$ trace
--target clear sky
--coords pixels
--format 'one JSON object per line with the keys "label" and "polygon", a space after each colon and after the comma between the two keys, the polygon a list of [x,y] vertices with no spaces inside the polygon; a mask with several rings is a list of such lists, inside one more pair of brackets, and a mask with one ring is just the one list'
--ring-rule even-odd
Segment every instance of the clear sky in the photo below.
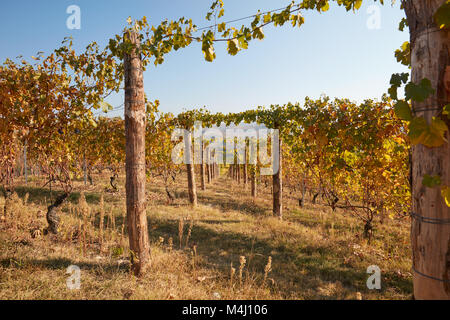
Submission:
{"label": "clear sky", "polygon": [[[145,72],[145,90],[149,99],[161,101],[161,110],[177,113],[185,109],[205,106],[213,112],[236,112],[262,105],[302,102],[306,96],[318,98],[321,94],[360,101],[366,98],[380,98],[387,90],[391,73],[408,71],[396,61],[393,51],[409,38],[407,30],[403,32],[398,31],[398,23],[404,15],[398,4],[381,6],[371,1],[365,1],[358,13],[347,12],[333,4],[328,12],[322,13],[304,12],[305,24],[300,28],[293,28],[289,25],[277,28],[270,26],[263,29],[266,37],[263,41],[254,40],[246,50],[233,57],[228,55],[224,45],[216,46],[217,59],[212,63],[204,62],[200,44],[194,43],[188,48],[169,54],[164,64],[157,67],[152,66]],[[18,56],[30,57],[40,51],[48,53],[59,46],[64,37],[73,36],[76,48],[81,49],[93,40],[104,46],[111,37],[123,30],[129,16],[138,19],[145,15],[151,23],[156,25],[164,19],[192,18],[199,27],[210,25],[204,18],[212,0],[94,0],[17,0],[13,1],[2,1],[0,13],[0,61]],[[225,21],[252,15],[259,9],[265,11],[282,7],[291,1],[255,0],[225,0]],[[70,30],[66,27],[67,7],[75,4],[81,8],[81,30]],[[374,3],[380,10],[380,28],[368,28],[368,22],[374,22],[376,12],[368,10]],[[114,107],[123,103],[123,93],[108,99]],[[238,27],[244,23],[249,24],[251,20],[232,24]],[[118,110],[110,115],[120,115],[124,111]]]}

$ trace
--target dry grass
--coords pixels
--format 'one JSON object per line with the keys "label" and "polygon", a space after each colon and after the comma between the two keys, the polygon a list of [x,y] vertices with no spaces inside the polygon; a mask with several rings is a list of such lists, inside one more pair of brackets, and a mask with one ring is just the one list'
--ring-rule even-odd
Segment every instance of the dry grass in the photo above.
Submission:
{"label": "dry grass", "polygon": [[[75,193],[61,211],[61,231],[58,237],[41,235],[45,225],[45,205],[53,195],[38,186],[17,188],[9,213],[0,223],[0,299],[356,299],[359,295],[364,299],[410,299],[412,291],[409,238],[407,221],[388,221],[377,225],[373,243],[369,246],[362,237],[362,223],[344,211],[331,212],[327,207],[307,203],[305,208],[297,208],[295,198],[285,198],[285,220],[281,221],[271,216],[270,190],[261,190],[256,202],[251,198],[249,189],[221,177],[208,186],[206,191],[199,190],[199,206],[193,210],[188,204],[184,178],[179,178],[176,187],[177,200],[171,205],[167,204],[162,183],[153,181],[148,187],[148,214],[151,245],[151,267],[144,279],[136,279],[129,271],[128,248],[124,211],[124,187],[120,188],[118,193],[105,192],[109,177],[96,176],[97,185],[86,187],[77,182]],[[368,290],[366,268],[371,265],[378,265],[382,271],[382,290]],[[69,290],[66,285],[67,277],[66,270],[69,265],[78,265],[81,269],[81,290]],[[123,176],[117,185],[123,185]],[[0,209],[4,201],[1,197]]]}

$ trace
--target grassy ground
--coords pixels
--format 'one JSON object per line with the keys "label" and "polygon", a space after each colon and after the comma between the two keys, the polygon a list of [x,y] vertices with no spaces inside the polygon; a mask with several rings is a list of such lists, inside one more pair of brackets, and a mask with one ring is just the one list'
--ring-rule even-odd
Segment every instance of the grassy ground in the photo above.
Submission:
{"label": "grassy ground", "polygon": [[[203,191],[198,190],[200,205],[194,210],[188,205],[185,178],[180,176],[175,187],[177,199],[172,205],[167,204],[163,186],[157,179],[148,184],[148,216],[152,263],[147,276],[137,280],[129,271],[127,235],[124,220],[124,177],[120,177],[119,192],[113,193],[107,190],[109,178],[105,176],[94,176],[95,185],[86,187],[80,182],[76,182],[76,191],[61,210],[61,233],[57,236],[42,236],[42,230],[46,227],[45,206],[58,192],[41,188],[43,181],[33,180],[25,187],[17,187],[8,215],[0,217],[0,299],[355,299],[360,296],[364,299],[410,299],[412,295],[412,284],[408,221],[386,221],[376,224],[374,238],[370,245],[362,238],[363,224],[349,213],[338,210],[334,212],[321,204],[313,205],[308,200],[304,208],[299,208],[294,198],[285,197],[284,221],[271,217],[271,190],[262,190],[255,201],[249,196],[250,190],[221,176]],[[369,290],[365,284],[369,275],[366,271],[371,264],[381,268],[382,290]],[[66,283],[70,275],[65,273],[69,264],[81,267],[81,290],[69,290]],[[104,211],[104,232],[100,234],[100,215]],[[1,198],[0,209],[5,201]]]}

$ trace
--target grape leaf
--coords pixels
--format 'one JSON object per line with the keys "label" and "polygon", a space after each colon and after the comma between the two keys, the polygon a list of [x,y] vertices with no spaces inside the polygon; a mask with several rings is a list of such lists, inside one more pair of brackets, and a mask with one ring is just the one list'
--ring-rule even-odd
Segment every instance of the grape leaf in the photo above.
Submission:
{"label": "grape leaf", "polygon": [[428,126],[424,117],[417,117],[413,119],[412,120],[409,125],[409,131],[408,135],[410,138],[412,144],[418,144],[422,142],[424,133],[427,129]]}
{"label": "grape leaf", "polygon": [[405,88],[405,96],[406,100],[410,100],[410,99],[414,101],[421,102],[425,101],[426,98],[433,93],[434,93],[434,89],[432,87],[431,82],[429,79],[423,78],[418,85],[412,82],[408,83]]}
{"label": "grape leaf", "polygon": [[434,19],[436,23],[440,29],[449,28],[450,26],[450,0],[447,0],[442,6],[438,8],[438,9],[434,15]]}
{"label": "grape leaf", "polygon": [[413,119],[410,123],[409,128],[409,135],[412,144],[422,144],[428,147],[439,147],[443,145],[446,141],[444,135],[448,128],[444,121],[438,118],[433,118],[431,123],[432,124],[428,125],[424,117],[418,117]]}
{"label": "grape leaf", "polygon": [[402,100],[400,100],[395,104],[394,109],[396,116],[403,120],[410,121],[412,120],[412,116],[411,109],[409,105],[406,101]]}

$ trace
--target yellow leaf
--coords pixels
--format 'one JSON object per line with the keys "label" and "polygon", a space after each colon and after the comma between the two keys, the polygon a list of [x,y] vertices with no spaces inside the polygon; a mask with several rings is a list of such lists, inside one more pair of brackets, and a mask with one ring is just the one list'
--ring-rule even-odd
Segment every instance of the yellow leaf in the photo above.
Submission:
{"label": "yellow leaf", "polygon": [[448,131],[448,128],[444,121],[438,118],[433,118],[431,123],[429,126],[423,116],[418,118],[414,118],[410,123],[409,128],[409,135],[412,144],[422,144],[428,147],[440,147],[447,141],[444,136],[445,132]]}
{"label": "yellow leaf", "polygon": [[446,186],[441,190],[441,194],[444,199],[447,206],[450,207],[450,187]]}
{"label": "yellow leaf", "polygon": [[443,120],[437,118],[433,118],[432,122],[428,129],[427,133],[424,138],[423,143],[425,146],[432,147],[437,147],[441,146],[447,141],[444,136],[445,132],[449,129]]}

